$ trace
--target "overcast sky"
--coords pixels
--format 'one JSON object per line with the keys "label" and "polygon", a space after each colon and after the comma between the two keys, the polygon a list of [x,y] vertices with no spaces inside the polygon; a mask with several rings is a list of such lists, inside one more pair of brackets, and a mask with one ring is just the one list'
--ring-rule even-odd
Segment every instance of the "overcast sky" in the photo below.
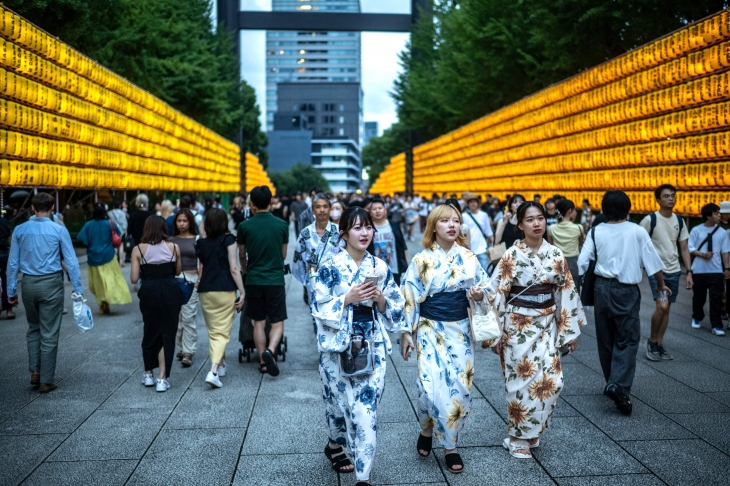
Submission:
{"label": "overcast sky", "polygon": [[[405,47],[408,40],[408,33],[386,33],[364,32],[362,36],[362,85],[364,93],[364,121],[378,121],[380,133],[397,120],[394,103],[389,95],[397,75],[400,70],[398,55]],[[241,31],[242,57],[242,77],[255,88],[259,105],[262,110],[261,123],[265,127],[265,31]],[[410,13],[410,0],[361,0],[361,11],[369,13]],[[241,0],[241,10],[271,10],[271,0]]]}

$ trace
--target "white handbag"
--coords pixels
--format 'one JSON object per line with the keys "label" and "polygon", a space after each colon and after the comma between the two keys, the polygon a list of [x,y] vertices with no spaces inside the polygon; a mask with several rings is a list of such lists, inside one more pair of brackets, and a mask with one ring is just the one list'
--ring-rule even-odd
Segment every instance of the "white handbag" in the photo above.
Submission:
{"label": "white handbag", "polygon": [[495,309],[488,302],[478,303],[470,300],[471,320],[471,331],[474,342],[492,341],[501,337],[502,331],[498,315]]}

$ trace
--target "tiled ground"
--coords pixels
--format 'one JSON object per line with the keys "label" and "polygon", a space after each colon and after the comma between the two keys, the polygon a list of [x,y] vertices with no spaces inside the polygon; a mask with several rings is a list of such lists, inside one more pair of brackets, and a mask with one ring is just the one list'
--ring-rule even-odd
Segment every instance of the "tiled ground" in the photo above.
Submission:
{"label": "tiled ground", "polygon": [[[57,369],[58,390],[42,397],[28,385],[24,313],[21,305],[17,320],[0,322],[0,484],[77,485],[156,484],[235,485],[354,485],[354,476],[333,473],[321,452],[327,439],[311,319],[301,297],[301,285],[287,276],[289,321],[285,325],[290,347],[279,378],[260,375],[253,363],[237,363],[237,321],[229,347],[230,367],[222,389],[212,390],[203,382],[208,368],[207,337],[202,316],[198,316],[200,343],[193,367],[184,370],[176,361],[168,393],[158,393],[141,385],[142,362],[140,349],[142,322],[137,303],[114,308],[112,316],[97,316],[95,330],[84,334],[77,331],[70,314],[64,317]],[[415,443],[418,431],[412,400],[416,397],[414,362],[405,362],[394,354],[389,362],[388,383],[379,414],[378,450],[372,478],[374,484],[529,485],[595,485],[726,484],[730,475],[730,339],[712,336],[706,323],[701,330],[690,329],[690,293],[682,290],[673,311],[665,343],[677,358],[671,362],[649,363],[640,352],[633,399],[635,407],[632,417],[622,417],[604,395],[592,324],[585,328],[578,350],[564,362],[566,384],[550,430],[545,434],[533,460],[513,460],[500,445],[505,435],[505,405],[498,359],[489,351],[478,350],[474,406],[460,445],[467,469],[460,476],[446,472],[441,449],[424,461],[416,456]],[[653,306],[647,284],[642,285],[644,337]],[[419,250],[411,243],[411,254]]]}

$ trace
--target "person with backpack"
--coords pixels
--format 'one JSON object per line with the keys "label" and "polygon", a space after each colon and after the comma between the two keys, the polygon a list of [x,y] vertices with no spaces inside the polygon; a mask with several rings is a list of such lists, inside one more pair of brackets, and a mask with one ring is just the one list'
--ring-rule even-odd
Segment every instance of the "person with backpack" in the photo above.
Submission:
{"label": "person with backpack", "polygon": [[694,281],[692,307],[692,328],[697,329],[701,327],[701,323],[704,317],[704,305],[709,291],[710,307],[710,322],[712,326],[712,333],[717,336],[724,336],[721,314],[721,306],[722,296],[725,285],[725,280],[730,279],[730,239],[726,231],[722,230],[719,224],[721,220],[720,209],[716,204],[712,203],[702,206],[701,213],[705,221],[703,225],[699,225],[693,228],[689,236],[689,250],[694,258],[691,271]]}
{"label": "person with backpack", "polygon": [[[670,307],[676,300],[679,288],[679,281],[681,274],[681,270],[678,252],[678,245],[685,266],[688,270],[692,267],[688,245],[689,233],[683,219],[672,212],[676,202],[676,190],[672,185],[663,184],[654,191],[659,210],[646,216],[639,224],[648,231],[652,242],[664,265],[663,275],[665,284],[673,291],[671,296],[661,295],[657,290],[657,280],[652,276],[648,277],[656,307],[651,319],[651,332],[647,344],[647,359],[652,361],[669,360],[674,359],[662,344],[664,335],[668,326]],[[691,290],[693,283],[693,278],[691,270],[687,272],[686,288]]]}
{"label": "person with backpack", "polygon": [[490,218],[488,214],[480,210],[480,200],[478,195],[473,193],[468,192],[463,194],[463,198],[466,202],[467,206],[467,210],[463,212],[463,222],[469,229],[469,247],[476,256],[482,268],[486,271],[491,263],[487,255],[487,248],[494,240]]}

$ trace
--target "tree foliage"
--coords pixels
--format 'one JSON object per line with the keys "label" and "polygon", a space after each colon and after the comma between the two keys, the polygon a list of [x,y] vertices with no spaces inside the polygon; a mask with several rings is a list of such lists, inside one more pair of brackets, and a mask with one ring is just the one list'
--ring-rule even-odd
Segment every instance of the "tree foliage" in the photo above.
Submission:
{"label": "tree foliage", "polygon": [[265,168],[269,162],[265,148],[268,140],[260,125],[254,89],[240,80],[240,68],[233,50],[232,36],[221,26],[214,27],[211,15],[211,3],[207,0],[63,0],[9,0],[6,5],[59,38],[207,127],[232,140],[243,130],[244,149],[257,155]]}
{"label": "tree foliage", "polygon": [[401,54],[403,71],[396,82],[394,96],[398,107],[399,121],[426,139],[432,139],[537,91],[617,56],[724,8],[726,0],[702,0],[694,3],[680,0],[492,0],[437,0],[431,13],[424,13],[414,31],[406,51]]}
{"label": "tree foliage", "polygon": [[373,183],[388,164],[393,156],[402,153],[409,149],[409,131],[402,123],[396,123],[383,132],[382,136],[375,138],[371,138],[369,144],[362,150],[362,167],[368,171],[369,180]]}
{"label": "tree foliage", "polygon": [[307,192],[313,187],[318,187],[325,191],[330,190],[328,182],[317,169],[310,165],[300,162],[287,171],[274,171],[269,174],[271,181],[276,188],[278,194],[293,194],[297,192]]}

